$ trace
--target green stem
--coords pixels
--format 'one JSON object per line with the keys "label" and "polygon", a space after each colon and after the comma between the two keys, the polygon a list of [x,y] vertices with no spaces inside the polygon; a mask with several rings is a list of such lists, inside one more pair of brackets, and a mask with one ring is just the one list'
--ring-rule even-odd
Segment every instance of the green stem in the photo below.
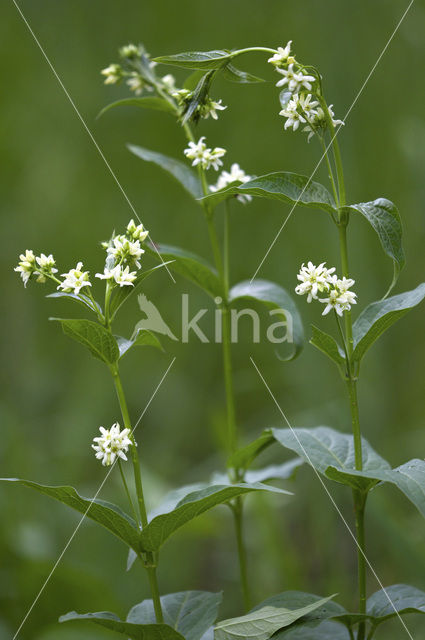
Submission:
{"label": "green stem", "polygon": [[374,626],[372,626],[367,637],[367,640],[372,640],[373,637],[377,628],[375,624]]}
{"label": "green stem", "polygon": [[109,310],[110,300],[112,292],[112,287],[108,279],[106,283],[105,295],[104,310],[105,325],[107,329],[110,329],[111,324],[111,320]]}
{"label": "green stem", "polygon": [[[365,537],[365,528],[364,524],[365,514],[365,508],[367,495],[357,489],[353,491],[355,514],[356,528],[356,532],[358,547],[358,579],[359,601],[359,614],[366,614],[366,586]],[[365,640],[366,624],[363,620],[359,625],[357,640]]]}
{"label": "green stem", "polygon": [[[132,442],[131,450],[134,476],[136,490],[142,530],[148,523],[146,507],[144,496],[140,464],[139,458],[137,452],[137,446],[134,437],[127,404],[118,368],[116,365],[111,371],[124,423],[124,427],[130,430],[130,438]],[[163,622],[163,616],[156,573],[156,564],[154,556],[151,552],[146,552],[144,565],[148,573],[149,582],[155,610],[156,620],[159,623]]]}
{"label": "green stem", "polygon": [[[342,272],[343,276],[349,278],[348,250],[347,245],[347,225],[342,223],[338,224],[339,238]],[[344,314],[348,353],[351,359],[353,349],[353,341],[352,320],[350,311],[346,311]]]}
{"label": "green stem", "polygon": [[339,202],[339,197],[334,177],[332,168],[330,162],[327,148],[324,140],[322,136],[318,135],[324,154],[326,160],[329,178],[331,183],[332,189],[334,196],[335,202],[338,206]]}
{"label": "green stem", "polygon": [[247,570],[247,555],[243,537],[243,501],[241,497],[237,498],[233,507],[235,526],[240,572],[240,576],[244,605],[246,612],[252,608]]}
{"label": "green stem", "polygon": [[136,522],[139,523],[139,517],[135,508],[134,505],[128,486],[122,466],[121,460],[118,457],[118,464],[122,481],[123,481],[124,488],[130,505],[132,509],[134,517]]}
{"label": "green stem", "polygon": [[225,201],[224,231],[223,267],[224,275],[224,282],[225,298],[228,299],[229,289],[229,271],[230,273],[229,264],[229,220],[230,216],[229,203],[227,199]]}

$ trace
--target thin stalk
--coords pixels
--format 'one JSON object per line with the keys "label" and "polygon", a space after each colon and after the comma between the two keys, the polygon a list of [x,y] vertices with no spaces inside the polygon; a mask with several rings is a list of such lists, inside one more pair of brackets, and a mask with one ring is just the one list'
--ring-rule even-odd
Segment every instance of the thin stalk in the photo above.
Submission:
{"label": "thin stalk", "polygon": [[251,599],[248,579],[247,570],[247,555],[243,535],[243,501],[241,498],[237,498],[234,505],[233,510],[238,553],[240,572],[240,576],[244,606],[246,611],[251,610]]}
{"label": "thin stalk", "polygon": [[[144,496],[140,464],[137,452],[137,447],[132,430],[131,422],[127,404],[118,369],[117,367],[111,370],[118,399],[124,423],[124,427],[130,430],[130,438],[132,442],[131,450],[134,476],[141,524],[142,529],[146,527],[148,523],[147,513]],[[156,564],[154,556],[150,551],[145,554],[145,560],[144,565],[147,571],[155,611],[156,621],[159,623],[163,622],[163,616],[156,573]]]}
{"label": "thin stalk", "polygon": [[[347,224],[338,224],[339,238],[342,272],[343,276],[349,278],[348,250],[347,243]],[[349,356],[351,357],[353,350],[353,341],[352,320],[350,311],[346,311],[344,315],[345,317],[345,327],[347,339],[347,344]]]}
{"label": "thin stalk", "polygon": [[229,223],[230,213],[229,204],[228,200],[225,200],[224,230],[224,237],[223,260],[224,282],[225,298],[228,299],[229,287]]}
{"label": "thin stalk", "polygon": [[372,626],[367,637],[367,640],[372,640],[372,639],[374,635],[376,630],[376,626]]}
{"label": "thin stalk", "polygon": [[335,201],[338,206],[339,203],[339,197],[334,177],[332,168],[330,162],[326,145],[323,137],[320,135],[318,135],[323,150],[326,161],[328,171],[328,175],[330,180]]}
{"label": "thin stalk", "polygon": [[[362,615],[366,613],[366,586],[365,539],[365,523],[364,525],[365,513],[366,495],[360,491],[354,490],[353,493],[355,509],[356,534],[358,545],[358,578],[359,600],[359,611]],[[363,620],[359,625],[357,640],[365,640],[366,624]]]}
{"label": "thin stalk", "polygon": [[128,486],[123,469],[122,468],[121,460],[118,457],[118,465],[121,477],[123,484],[128,500],[133,512],[134,517],[136,522],[139,523],[139,517],[135,508]]}

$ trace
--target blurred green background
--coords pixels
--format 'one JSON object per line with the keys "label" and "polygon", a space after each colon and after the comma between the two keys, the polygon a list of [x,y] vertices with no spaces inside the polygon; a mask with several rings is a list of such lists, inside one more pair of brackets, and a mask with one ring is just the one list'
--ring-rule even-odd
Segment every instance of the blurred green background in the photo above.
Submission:
{"label": "blurred green background", "polygon": [[[85,495],[93,495],[106,473],[91,453],[90,444],[100,424],[109,425],[118,418],[118,408],[106,369],[48,322],[48,316],[79,316],[77,307],[43,297],[48,290],[32,283],[26,291],[13,270],[19,253],[27,248],[54,254],[63,272],[80,260],[94,273],[102,268],[103,254],[97,243],[128,223],[132,213],[12,3],[3,4],[0,31],[2,90],[0,117],[2,166],[1,227],[2,297],[1,476],[19,476],[51,484],[72,484]],[[283,45],[292,38],[298,59],[319,67],[338,118],[346,112],[406,7],[399,0],[302,2],[264,0],[175,2],[21,0],[21,8],[153,238],[211,257],[202,214],[182,189],[163,172],[131,155],[124,146],[128,141],[181,158],[185,142],[181,129],[166,115],[123,107],[95,120],[103,105],[128,94],[125,87],[104,87],[99,71],[117,58],[118,45],[142,41],[152,56],[195,49]],[[396,290],[413,289],[424,277],[425,119],[423,5],[415,3],[356,105],[340,135],[350,203],[386,196],[398,205],[404,223],[407,264]],[[151,504],[172,487],[203,479],[224,465],[221,451],[224,411],[220,348],[194,339],[187,345],[167,341],[165,355],[145,350],[130,354],[122,366],[132,414],[136,417],[145,406],[173,356],[177,360],[143,420],[138,436]],[[285,589],[300,589],[325,595],[337,592],[346,607],[355,607],[355,554],[352,542],[315,476],[305,467],[291,488],[294,498],[252,497],[247,500],[247,536],[251,579],[256,602]],[[22,640],[103,639],[113,634],[91,627],[57,625],[58,616],[68,611],[112,610],[121,615],[149,594],[141,567],[125,572],[126,550],[119,542],[87,520],[81,528],[19,635]],[[366,437],[394,466],[424,454],[424,307],[411,313],[376,345],[365,360],[360,386],[361,416]],[[267,426],[285,426],[248,358],[252,354],[294,426],[328,425],[348,432],[350,424],[343,386],[333,366],[309,345],[295,364],[278,362],[269,344],[251,345],[248,333],[234,351],[237,410],[242,442],[251,440]],[[65,507],[17,486],[0,486],[0,638],[12,637],[79,519]],[[204,121],[199,128],[211,144],[228,148],[227,162],[238,162],[250,174],[286,169],[309,175],[321,153],[301,135],[283,132],[273,72],[260,53],[244,59],[241,65],[269,81],[260,85],[232,85],[219,78],[213,94],[229,106],[216,122]],[[223,506],[180,530],[163,550],[159,575],[162,593],[188,589],[225,590],[223,617],[241,612],[231,515]],[[368,520],[368,553],[383,583],[406,582],[425,589],[424,522],[414,508],[388,486],[371,495]],[[324,213],[297,208],[259,274],[292,290],[300,263],[308,259],[338,264],[337,237]],[[232,282],[251,277],[290,208],[280,204],[258,199],[248,206],[233,204],[231,230]],[[391,278],[391,266],[364,220],[354,220],[350,227],[351,267],[361,307],[383,295]],[[157,304],[170,326],[180,332],[180,294],[188,292],[193,310],[210,302],[182,278],[174,286],[164,271],[147,281],[144,293]],[[134,299],[120,321],[122,333],[129,335],[140,314]],[[101,498],[122,501],[118,472],[110,477]],[[331,491],[351,525],[351,496],[333,485]],[[299,300],[308,335],[310,321],[321,323],[318,309]],[[401,638],[400,623],[383,628],[378,638]],[[416,619],[406,620],[416,639],[425,638]],[[284,450],[272,449],[263,461],[283,461]],[[369,576],[370,592],[379,587]],[[327,180],[322,168],[316,179]]]}

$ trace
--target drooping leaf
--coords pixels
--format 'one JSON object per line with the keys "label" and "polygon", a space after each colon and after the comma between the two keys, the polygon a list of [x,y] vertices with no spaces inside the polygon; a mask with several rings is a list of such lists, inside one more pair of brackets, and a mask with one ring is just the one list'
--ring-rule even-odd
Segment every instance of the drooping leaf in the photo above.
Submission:
{"label": "drooping leaf", "polygon": [[281,629],[290,625],[299,619],[324,605],[331,598],[324,598],[301,608],[293,610],[285,608],[277,608],[273,606],[266,606],[251,612],[244,616],[223,621],[218,623],[215,628],[215,640],[267,640],[275,633]]}
{"label": "drooping leaf", "polygon": [[112,365],[116,363],[120,356],[119,349],[116,341],[111,332],[98,323],[84,319],[73,319],[51,318],[49,320],[60,321],[64,333],[73,339],[87,347],[94,357],[102,361],[108,365]]}
{"label": "drooping leaf", "polygon": [[[64,291],[58,291],[47,295],[46,297],[51,298],[64,298],[71,299],[77,302],[83,306],[93,311],[93,301],[83,294],[81,293],[77,296],[76,294],[63,292]],[[102,309],[99,304],[95,301],[94,303],[96,308],[99,313],[102,313]]]}
{"label": "drooping leaf", "polygon": [[350,634],[347,628],[341,624],[334,622],[325,620],[317,626],[314,624],[300,624],[279,632],[273,636],[273,640],[350,640]]}
{"label": "drooping leaf", "polygon": [[372,303],[368,305],[356,320],[353,326],[354,348],[353,359],[360,362],[366,352],[377,339],[383,333],[399,319],[405,315],[410,309],[418,305],[425,297],[425,283],[421,283],[416,289],[393,296],[384,300]]}
{"label": "drooping leaf", "polygon": [[[238,301],[244,300],[255,301],[259,302],[267,308],[271,310],[271,314],[277,321],[286,323],[286,332],[285,341],[292,345],[292,349],[290,355],[284,356],[278,353],[279,358],[283,360],[291,360],[297,357],[303,348],[304,340],[304,332],[301,317],[295,304],[291,297],[286,290],[274,283],[264,280],[259,279],[251,281],[244,281],[237,284],[229,291],[229,302],[233,304]],[[277,343],[273,332],[268,340]],[[272,328],[273,324],[269,327],[268,332]],[[283,343],[279,343],[281,349]],[[280,309],[281,313],[277,313]]]}
{"label": "drooping leaf", "polygon": [[151,346],[156,348],[162,351],[164,351],[160,341],[155,334],[148,330],[144,329],[139,329],[136,333],[135,337],[131,339],[127,339],[123,337],[119,336],[115,336],[118,345],[121,359],[132,347],[139,346]]}
{"label": "drooping leaf", "polygon": [[30,481],[14,478],[1,478],[0,481],[15,482],[27,487],[32,488],[39,492],[63,503],[70,507],[106,528],[117,537],[124,542],[138,553],[140,552],[139,539],[139,532],[136,524],[133,519],[129,516],[117,506],[111,503],[96,499],[96,500],[85,498],[79,495],[73,487],[67,486],[58,486],[54,487],[44,485]]}
{"label": "drooping leaf", "polygon": [[394,469],[387,468],[369,469],[364,469],[363,471],[351,470],[344,470],[330,466],[326,471],[326,476],[335,481],[357,488],[361,487],[368,484],[371,486],[380,482],[385,483],[387,482],[396,485],[412,503],[417,507],[421,514],[425,517],[425,460],[414,459]]}
{"label": "drooping leaf", "polygon": [[154,61],[158,63],[173,65],[185,68],[196,69],[214,69],[219,68],[231,59],[231,52],[227,50],[213,50],[204,52],[192,51],[154,58]]}
{"label": "drooping leaf", "polygon": [[140,108],[153,110],[157,110],[168,113],[172,115],[176,115],[176,112],[173,106],[165,99],[158,97],[145,96],[147,97],[133,98],[128,98],[115,101],[105,106],[99,113],[97,118],[99,118],[107,112],[114,108],[124,106],[134,106]]}
{"label": "drooping leaf", "polygon": [[239,449],[229,457],[227,464],[228,467],[238,469],[248,469],[256,457],[263,451],[275,442],[271,429],[266,429],[258,438],[247,445]]}
{"label": "drooping leaf", "polygon": [[152,151],[136,145],[128,144],[128,149],[134,154],[145,161],[154,163],[172,175],[189,193],[193,198],[197,199],[202,196],[202,189],[200,181],[197,175],[188,165],[181,161],[167,156],[158,152]]}
{"label": "drooping leaf", "polygon": [[232,82],[239,83],[260,83],[265,81],[261,78],[239,69],[230,63],[223,67],[222,72],[224,78]]}
{"label": "drooping leaf", "polygon": [[[275,440],[285,447],[295,452],[320,473],[330,478],[328,471],[330,467],[342,472],[352,473],[355,469],[355,459],[354,440],[352,435],[339,432],[328,427],[318,427],[314,428],[278,429],[272,429]],[[366,472],[371,471],[372,478],[359,476],[358,487],[365,491],[373,487],[377,482],[374,476],[376,470],[389,470],[391,465],[376,453],[367,441],[363,437],[362,442],[363,467]]]}
{"label": "drooping leaf", "polygon": [[[161,603],[165,623],[180,633],[187,640],[201,640],[202,637],[216,621],[223,594],[203,591],[185,591],[161,596]],[[142,625],[150,624],[155,622],[154,604],[152,600],[145,600],[131,609],[127,617],[127,622]]]}
{"label": "drooping leaf", "polygon": [[185,638],[171,627],[165,624],[136,624],[122,621],[119,617],[112,613],[108,612],[103,612],[80,614],[75,612],[71,612],[59,618],[59,622],[80,621],[90,621],[110,630],[114,631],[134,640],[185,640]]}
{"label": "drooping leaf", "polygon": [[259,483],[239,483],[224,485],[207,485],[200,489],[191,492],[186,495],[169,511],[155,516],[144,529],[141,533],[141,548],[146,551],[157,551],[172,534],[179,528],[194,518],[220,504],[224,504],[237,497],[253,491],[268,491],[289,494],[287,491]]}
{"label": "drooping leaf", "polygon": [[312,336],[310,340],[311,344],[321,351],[337,364],[341,372],[344,373],[346,365],[345,353],[335,339],[330,335],[313,325],[312,326]]}
{"label": "drooping leaf", "polygon": [[200,199],[216,206],[231,195],[248,195],[278,200],[292,204],[299,204],[303,206],[322,209],[333,215],[337,214],[336,206],[331,195],[325,187],[319,183],[311,181],[309,177],[289,172],[276,172],[255,178],[238,186],[227,187]]}
{"label": "drooping leaf", "polygon": [[394,276],[388,294],[394,286],[398,278],[399,274],[405,263],[405,258],[402,243],[402,228],[400,216],[397,207],[390,201],[384,198],[380,198],[370,202],[356,204],[343,208],[349,212],[359,213],[363,215],[377,233],[384,251],[394,261]]}
{"label": "drooping leaf", "polygon": [[[223,293],[221,284],[216,271],[209,263],[199,256],[193,253],[177,247],[166,245],[159,245],[158,250],[161,257],[165,260],[169,260],[170,269],[174,272],[193,282],[206,292],[212,297],[222,297]],[[149,250],[153,254],[152,249]]]}
{"label": "drooping leaf", "polygon": [[[144,280],[151,276],[155,272],[162,268],[168,269],[171,262],[169,262],[162,260],[161,264],[149,269],[140,271],[132,287],[129,286],[125,286],[117,288],[114,293],[110,305],[110,313],[112,318],[115,316],[119,309],[138,288]],[[153,255],[157,253],[152,250]]]}

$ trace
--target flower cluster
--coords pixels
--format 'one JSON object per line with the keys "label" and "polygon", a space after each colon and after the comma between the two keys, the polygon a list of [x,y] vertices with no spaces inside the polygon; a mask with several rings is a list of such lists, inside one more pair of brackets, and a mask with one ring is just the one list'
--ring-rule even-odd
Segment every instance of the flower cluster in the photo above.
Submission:
{"label": "flower cluster", "polygon": [[[299,295],[307,295],[307,303],[316,300],[326,305],[322,315],[327,315],[332,309],[341,317],[345,311],[350,311],[352,305],[356,303],[356,294],[349,289],[355,284],[355,280],[344,277],[340,280],[335,273],[335,267],[327,268],[323,262],[316,267],[310,260],[306,267],[303,263],[297,277],[300,282],[295,288],[295,292]],[[325,297],[319,297],[321,293]]]}
{"label": "flower cluster", "polygon": [[[191,117],[196,120],[201,117],[207,119],[210,115],[214,120],[218,119],[217,111],[223,111],[228,107],[222,104],[222,100],[214,101],[208,96],[206,96],[203,101],[198,104]],[[180,109],[183,116],[192,101],[195,92],[183,88],[183,89],[174,90],[171,95],[176,101]]]}
{"label": "flower cluster", "polygon": [[35,256],[32,250],[26,250],[25,253],[20,255],[20,260],[17,267],[14,270],[20,274],[25,287],[30,279],[33,275],[37,275],[37,282],[42,283],[46,282],[47,278],[54,278],[54,274],[57,273],[56,264],[52,254],[47,256],[43,253],[39,256]]}
{"label": "flower cluster", "polygon": [[59,284],[57,288],[67,293],[74,293],[75,295],[79,295],[80,291],[83,287],[92,286],[89,277],[89,271],[83,271],[83,262],[78,262],[75,269],[71,269],[69,272],[62,274],[64,280]]}
{"label": "flower cluster", "polygon": [[[292,128],[294,132],[299,128],[300,124],[304,125],[303,130],[308,133],[308,142],[315,133],[323,135],[328,123],[326,114],[318,98],[320,94],[318,75],[311,75],[303,65],[299,64],[291,53],[291,47],[292,41],[288,41],[286,47],[279,47],[274,55],[268,60],[282,77],[275,86],[283,88],[281,95],[281,104],[282,108],[279,114],[286,118],[284,129]],[[333,126],[344,125],[343,121],[336,119],[331,105],[325,107]]]}
{"label": "flower cluster", "polygon": [[[238,163],[233,163],[231,166],[230,172],[226,171],[222,171],[218,178],[216,185],[210,185],[209,188],[211,192],[215,192],[224,188],[234,183],[245,183],[252,179],[252,176],[247,175],[240,167]],[[247,203],[252,200],[252,196],[248,195],[241,195],[236,196],[237,200],[243,203]]]}
{"label": "flower cluster", "polygon": [[153,91],[155,84],[152,70],[156,63],[150,60],[142,45],[127,44],[119,49],[119,54],[123,64],[112,63],[100,72],[105,78],[104,83],[109,85],[118,84],[124,79],[130,90],[139,96],[144,90]]}
{"label": "flower cluster", "polygon": [[223,165],[221,158],[225,155],[226,151],[225,149],[218,147],[212,149],[207,147],[204,141],[206,136],[202,136],[197,143],[189,142],[188,146],[184,151],[185,156],[192,161],[192,166],[200,165],[204,169],[208,170],[211,166],[218,172],[219,167]]}
{"label": "flower cluster", "polygon": [[92,444],[92,447],[96,453],[95,457],[102,461],[102,465],[109,466],[113,464],[118,457],[126,461],[127,459],[125,454],[133,443],[129,437],[130,433],[130,429],[126,428],[120,431],[120,426],[118,423],[114,423],[110,429],[105,429],[102,425],[99,429],[101,436],[93,438],[93,441],[97,444]]}
{"label": "flower cluster", "polygon": [[149,232],[144,228],[143,224],[136,225],[133,219],[127,225],[125,234],[113,236],[109,242],[102,243],[107,253],[107,257],[104,272],[95,274],[97,278],[107,280],[120,286],[133,286],[134,282],[137,278],[137,271],[129,270],[134,267],[141,269],[140,259],[144,252],[141,243],[146,240]]}

